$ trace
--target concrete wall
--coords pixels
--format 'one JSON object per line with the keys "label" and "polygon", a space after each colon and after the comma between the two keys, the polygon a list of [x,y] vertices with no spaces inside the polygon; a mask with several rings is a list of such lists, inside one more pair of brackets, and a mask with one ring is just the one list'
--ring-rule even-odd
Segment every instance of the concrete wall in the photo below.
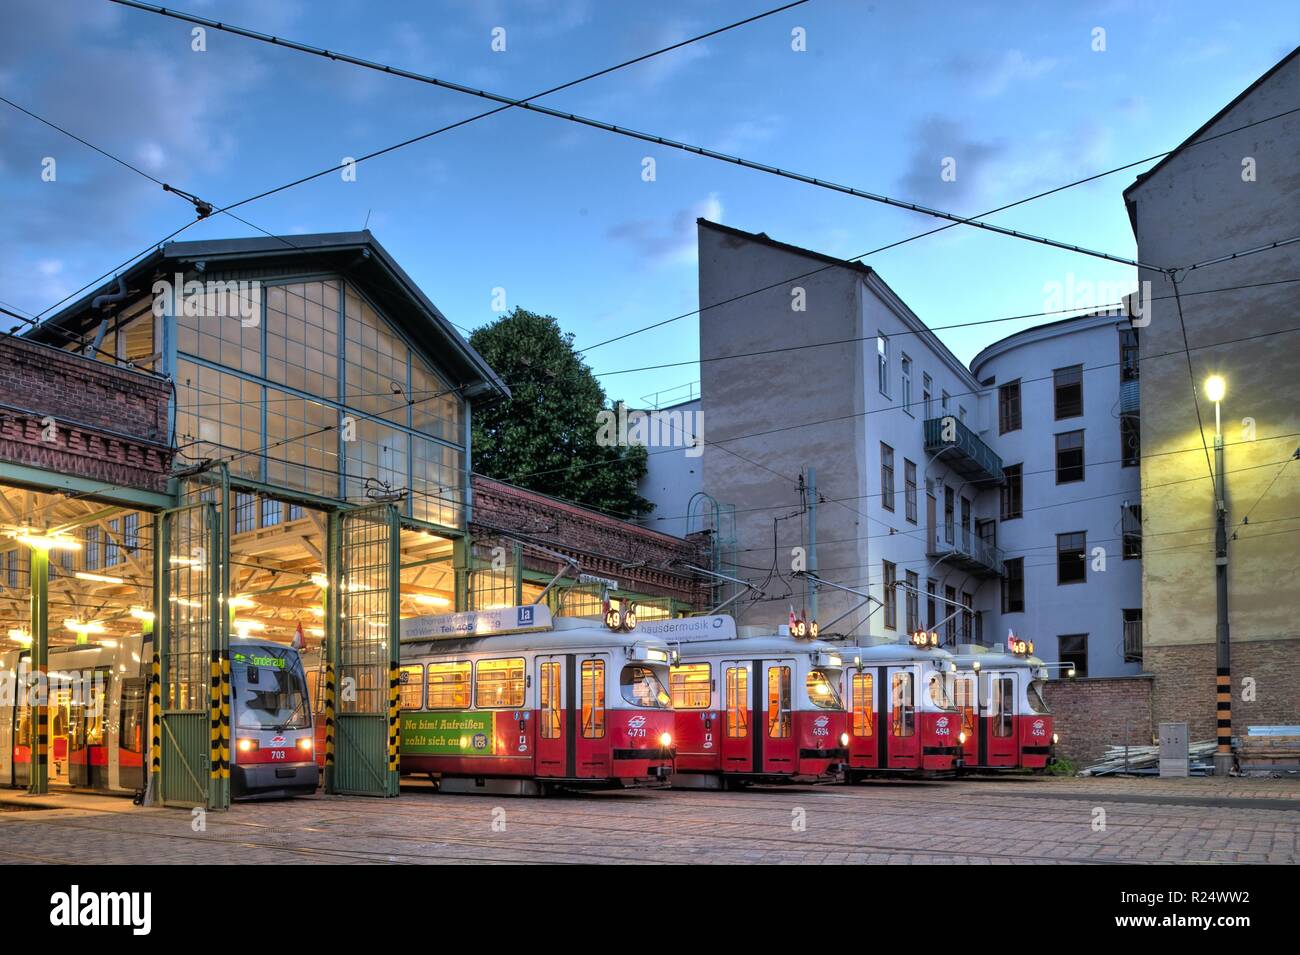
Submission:
{"label": "concrete wall", "polygon": [[[1293,665],[1300,632],[1300,485],[1297,462],[1280,469],[1296,449],[1300,420],[1300,283],[1260,285],[1300,277],[1300,243],[1190,270],[1192,265],[1300,235],[1300,115],[1291,114],[1191,148],[1170,158],[1127,191],[1141,261],[1180,269],[1181,323],[1172,283],[1161,273],[1143,270],[1155,297],[1149,327],[1142,330],[1143,506],[1148,539],[1142,570],[1148,664],[1157,677],[1157,708],[1162,719],[1190,717],[1196,725],[1213,709],[1215,612],[1212,489],[1205,446],[1213,444],[1214,406],[1203,397],[1202,384],[1211,373],[1225,376],[1228,385],[1223,407],[1228,518],[1236,537],[1229,543],[1229,600],[1237,733],[1243,731],[1242,680],[1256,672]],[[1293,55],[1198,134],[1204,139],[1295,107],[1299,56]],[[1300,693],[1293,678],[1278,685],[1266,719],[1300,723]],[[1243,181],[1243,159],[1253,159],[1257,181]],[[1184,348],[1184,330],[1190,350],[1191,374]]]}
{"label": "concrete wall", "polygon": [[[670,442],[666,447],[648,447],[646,473],[638,484],[638,494],[656,504],[655,510],[640,521],[643,525],[666,534],[682,537],[700,527],[688,527],[688,512],[691,499],[696,493],[703,490],[703,456],[691,456],[685,447]],[[700,428],[698,414],[701,406],[700,399],[695,399],[660,409],[650,409],[665,415],[682,414],[684,422],[696,422],[695,427]],[[691,427],[686,427],[685,440],[697,437]],[[703,438],[708,439],[708,421],[703,421]]]}
{"label": "concrete wall", "polygon": [[[997,386],[1020,379],[1022,428],[999,435],[995,420],[993,444],[1007,465],[1023,465],[1023,518],[1000,522],[997,536],[1008,557],[1025,560],[1025,612],[997,616],[1000,635],[1009,629],[1033,639],[1043,660],[1060,661],[1056,640],[1060,634],[1087,634],[1089,677],[1140,673],[1141,664],[1123,662],[1123,609],[1141,609],[1141,559],[1124,560],[1120,528],[1122,504],[1140,501],[1139,466],[1122,466],[1119,414],[1119,327],[1129,321],[1112,316],[1084,316],[1020,332],[984,349],[971,364],[981,382],[993,378]],[[1105,554],[1104,570],[1095,569],[1090,555],[1086,583],[1057,584],[1056,534],[1085,531],[1089,553],[1100,546]],[[1083,364],[1083,415],[1057,421],[1054,408],[1053,369]],[[1056,484],[1055,434],[1084,430],[1084,481]]]}

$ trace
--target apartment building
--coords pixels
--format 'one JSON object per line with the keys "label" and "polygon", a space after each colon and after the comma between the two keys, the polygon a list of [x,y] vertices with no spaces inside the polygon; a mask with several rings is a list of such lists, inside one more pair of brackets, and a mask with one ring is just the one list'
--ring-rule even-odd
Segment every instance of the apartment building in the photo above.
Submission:
{"label": "apartment building", "polygon": [[[1135,446],[1136,381],[1122,373],[1120,348],[1132,345],[1126,321],[1113,316],[1085,316],[1015,335],[987,348],[968,369],[872,268],[701,219],[699,226],[701,393],[698,405],[706,423],[704,453],[692,471],[659,461],[640,492],[650,499],[679,501],[697,492],[734,509],[735,573],[757,589],[735,603],[742,623],[775,626],[787,621],[790,608],[816,618],[826,631],[888,641],[920,628],[937,629],[945,643],[998,642],[1011,630],[1035,639],[1044,657],[1092,675],[1115,675],[1140,670],[1140,513],[1135,452],[1123,453],[1125,440]],[[1107,606],[1133,610],[1129,623],[1104,617]],[[827,583],[816,587],[795,571],[806,569]],[[666,484],[699,480],[664,497]]]}

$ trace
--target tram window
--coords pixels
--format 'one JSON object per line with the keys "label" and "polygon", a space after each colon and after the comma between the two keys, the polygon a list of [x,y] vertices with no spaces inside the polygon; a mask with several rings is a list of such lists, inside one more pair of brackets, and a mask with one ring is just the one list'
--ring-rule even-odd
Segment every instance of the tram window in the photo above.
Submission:
{"label": "tram window", "polygon": [[1032,681],[1027,688],[1027,695],[1030,709],[1035,713],[1042,714],[1050,714],[1050,710],[1042,696],[1042,691],[1045,684],[1041,681]]}
{"label": "tram window", "polygon": [[711,704],[711,663],[694,663],[673,667],[670,672],[670,683],[672,702],[675,709],[684,710],[696,710],[707,709]]}
{"label": "tram window", "polygon": [[948,692],[945,678],[940,673],[932,673],[929,682],[929,695],[932,703],[936,706],[942,708],[949,708],[953,705]]}
{"label": "tram window", "polygon": [[541,738],[548,739],[560,738],[562,722],[561,724],[560,664],[556,662],[541,663],[540,672],[539,703],[541,722],[539,730]]}
{"label": "tram window", "polygon": [[475,706],[481,708],[521,708],[524,703],[524,692],[525,686],[523,657],[478,661],[475,689]]}
{"label": "tram window", "polygon": [[895,672],[892,679],[892,698],[893,708],[891,724],[892,736],[904,738],[913,736],[915,731],[915,700],[912,674],[908,672]]}
{"label": "tram window", "polygon": [[582,660],[581,674],[582,737],[587,738],[602,738],[605,734],[605,665],[603,660]]}
{"label": "tram window", "polygon": [[748,701],[749,697],[748,686],[748,667],[731,667],[726,670],[726,733],[729,738],[744,738],[748,736]]}
{"label": "tram window", "polygon": [[858,672],[853,674],[851,690],[852,714],[852,731],[854,736],[869,737],[874,734],[873,691],[873,674]]}
{"label": "tram window", "polygon": [[427,708],[431,710],[450,710],[469,709],[470,703],[471,664],[467,662],[429,663],[426,672],[427,694]]}
{"label": "tram window", "polygon": [[974,679],[969,676],[960,676],[955,678],[954,689],[955,704],[961,714],[962,720],[962,729],[967,735],[967,739],[971,738],[975,728],[975,713],[976,705]]}
{"label": "tram window", "polygon": [[423,664],[402,665],[399,674],[399,709],[419,710],[423,703],[424,679]]}
{"label": "tram window", "polygon": [[620,676],[620,692],[625,701],[638,707],[657,708],[668,708],[672,703],[672,699],[653,669],[643,665],[631,664],[623,667]]}
{"label": "tram window", "polygon": [[997,678],[994,682],[994,698],[996,706],[996,712],[991,734],[997,737],[1008,737],[1012,735],[1012,720],[1014,709],[1012,689],[1013,681],[1009,678]]}
{"label": "tram window", "polygon": [[768,668],[768,704],[767,721],[769,738],[781,739],[790,737],[792,731],[791,704],[791,671],[789,666],[774,666]]}
{"label": "tram window", "polygon": [[119,748],[134,753],[143,753],[145,731],[145,712],[146,684],[144,679],[132,679],[123,680],[121,692],[121,717],[119,737]]}
{"label": "tram window", "polygon": [[806,679],[806,688],[810,702],[819,708],[837,710],[842,708],[842,702],[837,686],[838,680],[833,682],[827,674],[820,670],[810,670]]}

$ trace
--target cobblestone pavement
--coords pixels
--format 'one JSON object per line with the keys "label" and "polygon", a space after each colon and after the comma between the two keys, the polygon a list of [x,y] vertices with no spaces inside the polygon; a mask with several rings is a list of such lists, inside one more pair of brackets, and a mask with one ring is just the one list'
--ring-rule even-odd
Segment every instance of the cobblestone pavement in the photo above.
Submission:
{"label": "cobblestone pavement", "polygon": [[2,808],[28,810],[0,812],[0,863],[348,863],[375,864],[452,863],[1293,863],[1300,861],[1300,779],[1099,779],[1007,778],[931,782],[882,782],[850,787],[764,787],[741,792],[631,791],[568,795],[539,799],[439,794],[419,785],[408,786],[397,800],[326,796],[237,805],[230,812],[206,814],[206,831],[197,831],[187,810],[138,809],[123,799],[65,794],[35,800],[18,791],[0,791]]}

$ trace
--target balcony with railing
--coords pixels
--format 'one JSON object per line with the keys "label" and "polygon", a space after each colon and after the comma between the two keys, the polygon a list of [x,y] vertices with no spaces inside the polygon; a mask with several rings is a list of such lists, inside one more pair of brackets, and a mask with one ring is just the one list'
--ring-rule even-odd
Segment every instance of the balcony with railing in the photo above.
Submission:
{"label": "balcony with railing", "polygon": [[942,417],[929,419],[924,422],[926,452],[948,465],[954,471],[975,484],[1003,482],[1002,459],[972,431],[954,415]]}
{"label": "balcony with railing", "polygon": [[997,577],[1003,574],[1003,557],[1001,549],[979,535],[974,531],[949,522],[936,528],[926,556],[933,560],[941,560],[949,566],[983,577]]}

